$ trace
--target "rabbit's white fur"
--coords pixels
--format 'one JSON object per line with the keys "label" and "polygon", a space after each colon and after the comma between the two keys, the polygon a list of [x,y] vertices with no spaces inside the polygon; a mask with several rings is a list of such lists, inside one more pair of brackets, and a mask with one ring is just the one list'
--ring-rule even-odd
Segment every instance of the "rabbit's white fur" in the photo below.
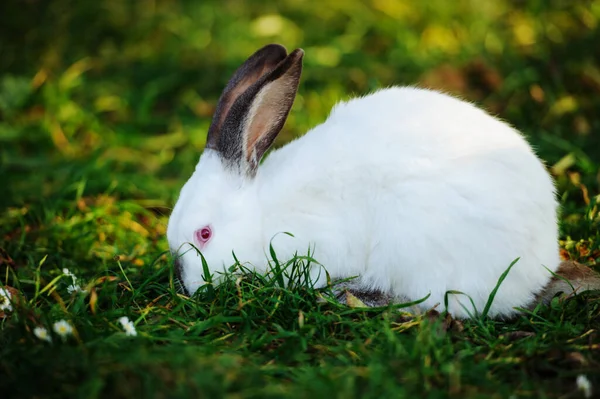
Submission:
{"label": "rabbit's white fur", "polygon": [[[314,248],[314,256],[334,279],[360,275],[360,283],[366,290],[378,290],[402,298],[416,300],[431,294],[420,306],[425,309],[444,302],[445,293],[450,290],[461,291],[471,297],[478,311],[482,310],[499,278],[514,259],[520,258],[499,289],[490,311],[490,316],[509,316],[517,312],[514,308],[527,306],[551,279],[547,268],[555,272],[559,264],[557,210],[553,181],[529,145],[516,130],[472,105],[444,94],[424,89],[394,87],[338,104],[326,121],[298,139],[269,154],[253,179],[226,169],[215,151],[205,150],[193,175],[183,188],[169,223],[168,240],[174,251],[193,239],[194,230],[209,224],[213,227],[213,238],[202,251],[212,271],[234,264],[232,249],[240,262],[248,262],[259,271],[267,270],[270,239],[280,260]],[[201,259],[193,249],[183,255],[183,283],[192,293],[203,283]],[[461,295],[450,295],[449,311],[458,318],[469,316],[462,305],[472,312],[471,300]],[[325,274],[316,268],[312,272],[320,287],[326,283]],[[284,235],[279,232],[291,232],[295,237]]]}

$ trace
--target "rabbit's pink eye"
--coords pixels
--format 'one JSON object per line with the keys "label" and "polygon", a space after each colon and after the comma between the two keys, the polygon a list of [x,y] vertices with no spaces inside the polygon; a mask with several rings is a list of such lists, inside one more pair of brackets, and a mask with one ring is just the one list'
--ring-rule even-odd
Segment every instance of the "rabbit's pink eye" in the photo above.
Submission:
{"label": "rabbit's pink eye", "polygon": [[195,234],[197,242],[203,244],[205,243],[211,238],[212,234],[211,228],[208,226],[206,226],[201,229],[197,230],[196,230]]}
{"label": "rabbit's pink eye", "polygon": [[201,238],[204,240],[208,240],[210,238],[210,234],[211,234],[209,229],[207,228],[205,228],[201,230]]}

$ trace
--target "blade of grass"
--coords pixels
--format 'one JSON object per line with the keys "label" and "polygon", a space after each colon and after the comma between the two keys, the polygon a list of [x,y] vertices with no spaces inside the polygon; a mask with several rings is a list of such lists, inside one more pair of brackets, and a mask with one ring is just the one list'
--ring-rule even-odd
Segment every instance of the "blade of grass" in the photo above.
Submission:
{"label": "blade of grass", "polygon": [[516,258],[509,266],[501,275],[496,285],[490,294],[487,301],[483,311],[480,318],[484,319],[487,318],[488,314],[493,302],[498,290],[504,281],[508,274],[512,268],[521,258]]}

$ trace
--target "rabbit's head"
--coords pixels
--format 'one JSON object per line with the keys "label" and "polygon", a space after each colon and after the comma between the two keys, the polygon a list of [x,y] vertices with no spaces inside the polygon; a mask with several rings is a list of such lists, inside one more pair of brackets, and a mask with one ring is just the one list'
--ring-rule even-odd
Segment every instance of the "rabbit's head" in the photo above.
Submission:
{"label": "rabbit's head", "polygon": [[167,236],[170,248],[177,258],[177,272],[187,291],[192,294],[204,283],[202,259],[198,251],[202,254],[211,272],[222,271],[234,263],[234,254],[241,262],[264,262],[262,220],[263,210],[259,202],[255,180],[260,160],[283,126],[294,100],[301,74],[303,51],[299,48],[288,55],[285,49],[278,45],[268,45],[256,52],[236,71],[224,90],[218,103],[208,134],[205,149],[193,174],[183,187],[168,223]]}

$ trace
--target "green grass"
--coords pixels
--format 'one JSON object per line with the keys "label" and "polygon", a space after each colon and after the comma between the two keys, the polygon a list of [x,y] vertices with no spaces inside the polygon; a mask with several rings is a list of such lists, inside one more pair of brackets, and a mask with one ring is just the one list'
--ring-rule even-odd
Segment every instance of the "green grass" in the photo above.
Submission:
{"label": "green grass", "polygon": [[[596,393],[600,392],[600,300],[597,293],[584,294],[503,322],[482,317],[460,323],[435,312],[413,318],[394,308],[366,309],[346,307],[324,299],[327,293],[312,289],[297,273],[294,285],[282,288],[283,275],[259,276],[250,274],[189,298],[178,294],[165,236],[167,217],[180,188],[193,169],[203,147],[214,104],[232,71],[252,52],[269,41],[306,49],[306,62],[299,95],[277,145],[281,145],[324,120],[335,101],[391,84],[418,84],[445,90],[477,103],[523,131],[554,174],[562,207],[560,219],[562,256],[596,267],[600,261],[600,51],[600,3],[596,1],[454,1],[404,2],[378,1],[316,2],[288,0],[275,2],[203,1],[72,2],[67,0],[16,2],[0,2],[0,284],[15,288],[13,310],[0,319],[0,390],[2,397],[337,397],[582,398],[575,385],[577,375],[587,375]],[[64,340],[53,332],[51,345],[32,334],[35,326],[49,329],[62,318],[70,322],[75,332]],[[86,293],[68,293],[71,278],[62,274],[65,267],[75,274]],[[136,324],[137,337],[127,336],[118,320],[125,315]],[[297,258],[294,270],[302,272],[307,260]]]}

